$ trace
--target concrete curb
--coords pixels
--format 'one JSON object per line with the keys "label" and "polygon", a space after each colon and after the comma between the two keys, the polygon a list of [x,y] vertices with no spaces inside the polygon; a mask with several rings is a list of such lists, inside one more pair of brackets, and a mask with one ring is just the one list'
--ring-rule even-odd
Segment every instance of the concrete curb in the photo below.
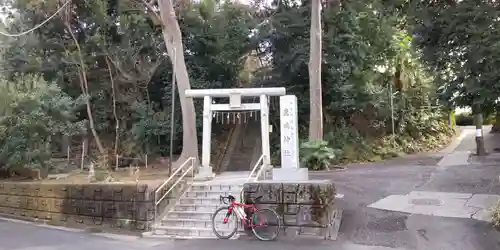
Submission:
{"label": "concrete curb", "polygon": [[53,229],[70,232],[86,232],[86,230],[84,229],[69,228],[67,227],[57,226],[48,224],[46,220],[40,219],[28,218],[5,214],[0,214],[0,220],[15,223],[29,225],[37,227],[40,227]]}
{"label": "concrete curb", "polygon": [[135,235],[129,235],[109,233],[104,232],[101,230],[96,232],[95,228],[87,227],[89,228],[75,228],[60,226],[52,225],[46,222],[47,220],[31,218],[21,217],[13,215],[4,214],[0,213],[0,221],[5,221],[15,223],[28,225],[36,227],[44,228],[63,231],[67,232],[78,233],[83,233],[102,237],[110,239],[121,240],[136,240],[141,238],[141,236]]}

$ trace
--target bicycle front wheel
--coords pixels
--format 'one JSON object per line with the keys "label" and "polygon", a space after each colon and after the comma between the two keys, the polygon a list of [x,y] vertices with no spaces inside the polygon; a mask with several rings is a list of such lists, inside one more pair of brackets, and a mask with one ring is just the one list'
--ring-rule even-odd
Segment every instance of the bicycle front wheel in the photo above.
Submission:
{"label": "bicycle front wheel", "polygon": [[234,236],[237,230],[237,222],[238,218],[236,216],[234,211],[230,214],[228,214],[229,209],[228,205],[217,209],[213,214],[211,219],[213,232],[219,239],[229,239]]}
{"label": "bicycle front wheel", "polygon": [[264,208],[266,209],[259,209],[255,211],[252,215],[252,230],[254,234],[259,240],[264,241],[270,241],[275,240],[278,236],[281,229],[281,220],[279,216],[276,211],[270,209]]}

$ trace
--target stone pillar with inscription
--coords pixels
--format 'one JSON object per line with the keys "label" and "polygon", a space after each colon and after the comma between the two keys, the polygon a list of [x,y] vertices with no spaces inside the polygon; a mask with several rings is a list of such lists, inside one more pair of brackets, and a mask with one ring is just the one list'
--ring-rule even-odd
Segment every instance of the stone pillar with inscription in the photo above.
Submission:
{"label": "stone pillar with inscription", "polygon": [[281,168],[273,168],[273,180],[278,181],[301,181],[308,180],[308,168],[300,168],[299,151],[298,119],[297,106],[297,98],[293,95],[280,96],[280,121],[281,153]]}

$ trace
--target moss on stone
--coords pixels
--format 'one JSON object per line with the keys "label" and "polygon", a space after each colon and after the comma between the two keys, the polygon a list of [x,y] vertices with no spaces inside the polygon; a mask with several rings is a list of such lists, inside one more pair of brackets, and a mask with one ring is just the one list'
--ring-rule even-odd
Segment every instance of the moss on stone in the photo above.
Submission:
{"label": "moss on stone", "polygon": [[313,201],[311,212],[311,220],[319,224],[323,224],[322,221],[327,215],[327,211],[329,211],[329,206],[334,205],[330,203],[334,198],[335,194],[333,186],[327,186],[309,185],[309,190],[310,200]]}

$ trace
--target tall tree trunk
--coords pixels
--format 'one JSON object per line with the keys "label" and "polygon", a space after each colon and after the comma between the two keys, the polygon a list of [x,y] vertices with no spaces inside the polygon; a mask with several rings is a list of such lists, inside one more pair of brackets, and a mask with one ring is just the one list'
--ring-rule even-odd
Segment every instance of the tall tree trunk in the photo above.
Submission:
{"label": "tall tree trunk", "polygon": [[106,56],[105,59],[109,74],[112,91],[112,100],[113,114],[115,121],[115,137],[114,148],[115,166],[115,170],[119,169],[118,168],[119,162],[118,152],[119,136],[119,128],[120,122],[118,118],[116,104],[116,90],[110,61],[108,56]]}
{"label": "tall tree trunk", "polygon": [[486,155],[487,153],[485,149],[483,133],[483,115],[481,111],[480,105],[474,105],[473,109],[474,117],[474,122],[476,129],[476,134],[475,138],[476,146],[476,154],[479,155]]}
{"label": "tall tree trunk", "polygon": [[177,19],[172,0],[159,0],[158,3],[162,25],[162,32],[165,42],[168,54],[172,61],[175,70],[181,108],[182,112],[183,142],[183,146],[181,155],[174,165],[182,164],[188,157],[193,157],[198,158],[198,144],[196,126],[196,117],[193,99],[187,99],[185,95],[185,91],[190,88],[190,83],[184,57],[184,50],[182,40],[181,31]]}
{"label": "tall tree trunk", "polygon": [[89,121],[89,125],[93,136],[98,148],[100,154],[103,155],[105,154],[105,150],[102,144],[99,136],[95,128],[95,125],[91,108],[89,91],[88,90],[88,82],[86,73],[86,69],[80,45],[73,32],[69,23],[70,22],[65,22],[66,27],[72,38],[76,46],[79,59],[78,65],[77,67],[79,72],[78,73],[79,80],[82,93],[85,97],[85,101],[87,114]]}
{"label": "tall tree trunk", "polygon": [[310,43],[309,79],[310,83],[310,110],[309,133],[309,140],[322,140],[323,138],[322,90],[321,75],[322,49],[322,43],[321,12],[321,0],[312,0],[311,11]]}

